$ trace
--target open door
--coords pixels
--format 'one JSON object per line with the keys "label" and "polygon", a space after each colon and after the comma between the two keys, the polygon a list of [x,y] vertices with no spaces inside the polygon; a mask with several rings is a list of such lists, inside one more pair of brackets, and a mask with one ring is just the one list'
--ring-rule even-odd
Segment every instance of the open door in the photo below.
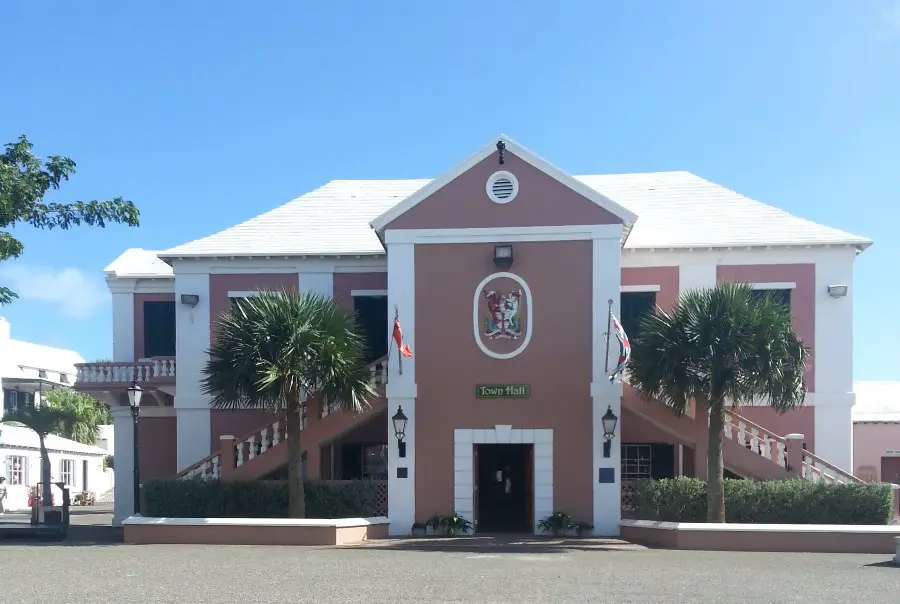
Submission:
{"label": "open door", "polygon": [[532,444],[528,451],[528,457],[526,465],[526,481],[525,481],[527,492],[526,502],[527,508],[527,515],[533,532],[535,523],[534,498],[535,489],[534,480],[534,447]]}
{"label": "open door", "polygon": [[473,527],[473,534],[478,533],[479,501],[479,465],[478,461],[479,457],[479,451],[480,445],[474,443],[473,448],[473,503],[473,517],[472,521]]}

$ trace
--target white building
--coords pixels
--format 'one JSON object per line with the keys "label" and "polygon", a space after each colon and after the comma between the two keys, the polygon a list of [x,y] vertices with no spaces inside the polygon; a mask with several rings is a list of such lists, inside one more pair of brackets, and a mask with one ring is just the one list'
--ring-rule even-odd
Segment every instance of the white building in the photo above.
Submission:
{"label": "white building", "polygon": [[[113,469],[105,469],[104,458],[108,453],[103,449],[93,445],[87,445],[53,435],[48,435],[45,442],[50,460],[52,482],[62,482],[68,486],[72,495],[85,491],[104,493],[114,487]],[[39,485],[41,478],[40,449],[38,436],[34,431],[21,426],[2,424],[0,428],[0,459],[3,463],[3,475],[7,479],[8,497],[4,505],[7,511],[28,509],[28,488]]]}
{"label": "white building", "polygon": [[10,323],[4,318],[0,316],[0,389],[3,395],[0,404],[0,418],[4,412],[13,410],[24,404],[39,402],[42,392],[61,386],[70,387],[75,383],[76,365],[85,361],[76,351],[40,345],[11,338]]}

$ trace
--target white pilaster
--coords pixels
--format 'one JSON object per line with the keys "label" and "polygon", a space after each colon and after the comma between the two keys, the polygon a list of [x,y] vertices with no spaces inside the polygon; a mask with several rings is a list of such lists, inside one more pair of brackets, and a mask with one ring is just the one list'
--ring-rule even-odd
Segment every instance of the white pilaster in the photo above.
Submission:
{"label": "white pilaster", "polygon": [[[388,508],[391,535],[409,535],[415,519],[416,404],[415,357],[402,359],[402,375],[399,370],[399,355],[395,348],[392,352],[388,370],[387,396],[388,400],[388,441],[389,445],[388,464]],[[388,243],[388,310],[389,334],[391,329],[396,307],[403,331],[404,343],[408,344],[415,354],[415,249],[412,243]],[[400,406],[408,419],[405,435],[406,457],[400,458],[398,454],[398,445],[390,418],[395,414]],[[398,477],[398,470],[407,472],[405,478]]]}
{"label": "white pilaster", "polygon": [[[605,356],[607,340],[608,320],[610,308],[618,317],[621,279],[621,255],[620,233],[604,233],[604,237],[594,237],[593,242],[592,273],[592,345],[593,351],[591,395],[592,399],[592,454],[593,514],[594,534],[604,536],[618,536],[621,517],[621,484],[620,480],[622,415],[621,405],[622,385],[609,383],[608,374],[614,369],[618,352],[618,345],[613,335],[609,340],[609,354]],[[610,458],[603,457],[604,433],[601,417],[610,409],[619,419],[619,424],[611,444]],[[601,469],[607,473],[612,470],[611,482],[600,483]]]}
{"label": "white pilaster", "polygon": [[298,275],[299,291],[302,293],[308,293],[317,294],[328,298],[332,298],[334,289],[333,280],[333,273],[329,271],[327,272],[300,272]]}
{"label": "white pilaster", "polygon": [[118,280],[109,284],[112,297],[112,318],[113,352],[112,361],[117,362],[127,362],[134,361],[135,333],[134,294],[134,280]]}
{"label": "white pilaster", "polygon": [[[822,254],[815,264],[815,340],[813,359],[815,365],[814,380],[815,426],[815,454],[847,471],[853,471],[853,430],[851,412],[855,399],[853,387],[853,264],[856,254],[854,250],[832,250],[826,254]],[[848,294],[841,298],[832,298],[827,291],[829,285],[848,285]]]}
{"label": "white pilaster", "polygon": [[133,450],[134,444],[133,421],[129,407],[112,407],[111,412],[113,419],[114,440],[113,449],[115,466],[114,493],[114,513],[113,524],[118,525],[126,518],[132,515],[134,510],[133,490],[134,486],[134,461]]}
{"label": "white pilaster", "polygon": [[[210,454],[210,418],[209,397],[201,392],[202,370],[207,362],[210,343],[210,304],[209,275],[207,267],[196,268],[188,262],[176,262],[174,263],[175,273],[176,325],[176,353],[178,365],[176,375],[176,392],[174,401],[177,417],[177,470],[180,471]],[[199,295],[199,303],[195,306],[180,304],[182,294]]]}

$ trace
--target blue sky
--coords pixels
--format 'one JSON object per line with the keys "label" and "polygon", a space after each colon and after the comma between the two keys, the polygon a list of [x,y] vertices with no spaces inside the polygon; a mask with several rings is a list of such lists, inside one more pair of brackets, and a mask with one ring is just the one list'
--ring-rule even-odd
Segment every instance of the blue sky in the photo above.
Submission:
{"label": "blue sky", "polygon": [[21,260],[0,266],[0,280],[18,290],[22,300],[0,310],[13,324],[13,337],[76,349],[89,359],[111,354],[111,313],[101,269],[127,247],[164,248],[214,232],[276,206],[333,178],[396,178],[436,176],[502,131],[573,174],[687,170],[804,217],[876,239],[876,245],[857,260],[855,291],[855,379],[900,379],[895,300],[900,296],[897,275],[900,172],[896,167],[900,134],[900,0],[856,2],[813,0],[747,2],[628,0],[484,1],[186,2],[177,1],[96,3],[33,0],[0,4],[0,34],[7,57],[0,65],[0,142],[26,132],[40,154],[66,154],[77,161],[79,173],[53,200],[124,196],[137,202],[142,214],[142,227],[45,233],[16,227],[27,248]]}

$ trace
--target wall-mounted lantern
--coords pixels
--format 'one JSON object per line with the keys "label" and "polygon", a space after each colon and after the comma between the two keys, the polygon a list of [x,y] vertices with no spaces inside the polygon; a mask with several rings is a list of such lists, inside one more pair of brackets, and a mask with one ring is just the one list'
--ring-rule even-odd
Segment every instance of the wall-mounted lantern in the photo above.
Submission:
{"label": "wall-mounted lantern", "polygon": [[496,266],[502,270],[508,270],[513,265],[513,246],[508,244],[504,244],[500,245],[495,245],[494,250],[493,261]]}
{"label": "wall-mounted lantern", "polygon": [[394,430],[398,443],[398,454],[400,458],[406,458],[406,452],[405,433],[408,420],[407,416],[402,412],[402,406],[398,406],[398,411],[391,417]]}
{"label": "wall-mounted lantern", "polygon": [[188,306],[195,307],[199,302],[199,295],[193,294],[182,294],[180,297],[181,303]]}
{"label": "wall-mounted lantern", "polygon": [[603,458],[609,458],[611,454],[611,442],[615,436],[618,418],[613,412],[610,405],[607,411],[601,418],[605,440],[603,450]]}
{"label": "wall-mounted lantern", "polygon": [[833,298],[841,298],[847,295],[848,291],[848,285],[828,285],[827,290],[828,294]]}

